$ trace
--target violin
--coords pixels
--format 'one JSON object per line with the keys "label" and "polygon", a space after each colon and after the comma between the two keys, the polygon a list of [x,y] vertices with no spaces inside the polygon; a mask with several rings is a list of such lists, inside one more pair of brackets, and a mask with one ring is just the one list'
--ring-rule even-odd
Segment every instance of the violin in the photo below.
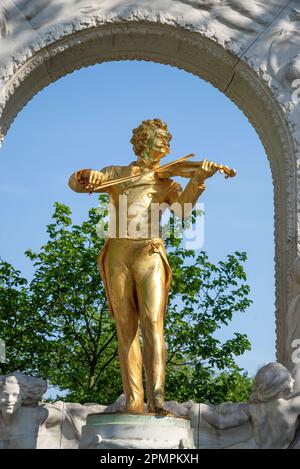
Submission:
{"label": "violin", "polygon": [[[192,177],[194,174],[202,168],[202,164],[207,160],[195,162],[184,161],[188,157],[195,156],[192,154],[175,161],[174,161],[171,167],[166,167],[166,165],[159,167],[156,171],[159,175],[159,177],[167,178],[177,176],[188,178]],[[231,169],[227,166],[216,163],[213,163],[213,168],[217,170],[225,176],[225,178],[233,177],[236,175],[236,171],[233,169]]]}

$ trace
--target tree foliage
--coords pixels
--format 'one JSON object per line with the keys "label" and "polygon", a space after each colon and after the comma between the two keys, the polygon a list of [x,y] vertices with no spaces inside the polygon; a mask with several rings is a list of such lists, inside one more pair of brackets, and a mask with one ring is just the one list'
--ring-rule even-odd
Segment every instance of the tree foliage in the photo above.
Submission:
{"label": "tree foliage", "polygon": [[[107,216],[107,210],[90,209],[88,220],[79,225],[72,224],[71,210],[65,205],[56,202],[51,224],[47,228],[49,240],[38,252],[27,251],[26,255],[34,264],[34,275],[30,284],[12,265],[0,260],[0,305],[1,337],[6,343],[8,361],[2,371],[21,371],[46,378],[51,385],[66,393],[64,399],[69,401],[110,403],[122,393],[122,384],[119,370],[115,324],[109,315],[107,303],[96,260],[104,242],[97,234],[97,224]],[[217,402],[248,399],[252,380],[235,365],[235,358],[251,348],[246,336],[237,332],[233,337],[223,342],[217,338],[217,331],[229,324],[235,314],[246,311],[251,302],[243,264],[246,260],[246,253],[235,252],[216,264],[210,262],[206,253],[184,249],[180,240],[171,235],[166,241],[169,261],[173,272],[172,284],[165,322],[165,334],[167,349],[167,369],[166,398],[180,401],[189,400]],[[100,202],[104,208],[105,196],[100,196]]]}

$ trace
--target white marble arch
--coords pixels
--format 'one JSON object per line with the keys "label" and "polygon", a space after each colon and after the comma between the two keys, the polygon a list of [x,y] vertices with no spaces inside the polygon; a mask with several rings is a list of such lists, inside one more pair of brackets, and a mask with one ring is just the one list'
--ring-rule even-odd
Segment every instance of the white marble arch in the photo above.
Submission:
{"label": "white marble arch", "polygon": [[300,0],[174,0],[1,0],[0,9],[0,137],[2,141],[18,111],[41,89],[57,79],[82,67],[113,60],[147,60],[171,65],[192,73],[211,83],[237,104],[255,128],[264,146],[269,159],[273,179],[275,218],[274,228],[275,248],[277,358],[281,363],[289,365],[291,348],[288,342],[291,338],[290,327],[286,318],[289,305],[293,298],[299,294],[300,286],[293,278],[293,263],[300,251],[300,195],[298,198],[300,167],[300,107],[292,96],[294,80],[300,77],[300,22]]}

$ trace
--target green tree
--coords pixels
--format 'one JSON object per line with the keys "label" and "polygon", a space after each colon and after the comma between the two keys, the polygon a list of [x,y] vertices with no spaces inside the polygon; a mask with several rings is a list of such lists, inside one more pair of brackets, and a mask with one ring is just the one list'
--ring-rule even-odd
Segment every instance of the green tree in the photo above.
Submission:
{"label": "green tree", "polygon": [[[168,256],[173,274],[171,291],[169,297],[168,311],[166,317],[166,342],[168,350],[167,362],[168,368],[168,377],[166,385],[166,397],[172,399],[174,395],[179,396],[181,401],[189,399],[198,400],[206,400],[213,403],[222,402],[226,396],[230,395],[232,400],[240,400],[247,399],[251,390],[251,382],[245,373],[241,373],[235,362],[235,358],[251,348],[246,335],[236,332],[232,338],[222,343],[216,336],[217,331],[228,324],[236,313],[245,312],[251,302],[249,298],[250,289],[246,283],[246,276],[243,265],[247,258],[246,253],[236,252],[217,264],[210,263],[206,251],[198,252],[184,249],[179,239],[169,237],[166,241],[168,249]],[[239,379],[239,392],[236,386]]]}
{"label": "green tree", "polygon": [[[51,384],[67,394],[63,398],[70,401],[111,403],[123,392],[119,369],[115,325],[109,315],[107,303],[96,260],[104,242],[96,232],[106,225],[107,208],[90,210],[88,220],[79,225],[72,224],[70,208],[56,202],[52,221],[47,228],[49,239],[36,254],[29,250],[25,253],[34,263],[35,270],[32,281],[28,283],[17,270],[4,261],[0,261],[0,301],[1,337],[7,344],[7,358],[6,371],[18,370],[47,378]],[[171,235],[166,241],[173,277],[165,326],[165,334],[168,353],[167,364],[166,398],[181,401],[191,399],[216,403],[226,400],[247,400],[252,382],[235,364],[235,358],[251,347],[245,335],[237,333],[229,340],[222,342],[216,338],[216,332],[230,322],[234,314],[245,311],[251,302],[243,264],[247,254],[236,252],[217,264],[212,264],[204,251],[198,253],[184,249],[180,240]],[[101,206],[105,207],[106,196],[100,196]]]}

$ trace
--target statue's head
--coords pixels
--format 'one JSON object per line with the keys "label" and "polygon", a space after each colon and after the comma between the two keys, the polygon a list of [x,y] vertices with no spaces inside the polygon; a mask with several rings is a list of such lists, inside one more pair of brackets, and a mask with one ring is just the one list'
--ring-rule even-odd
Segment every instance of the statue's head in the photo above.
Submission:
{"label": "statue's head", "polygon": [[255,378],[254,390],[250,399],[251,402],[267,402],[273,400],[273,399],[286,398],[293,392],[294,382],[295,382],[287,368],[279,363],[273,362],[275,363],[270,363],[259,370]]}
{"label": "statue's head", "polygon": [[167,124],[158,119],[143,120],[139,127],[133,130],[133,135],[131,141],[133,145],[134,151],[140,161],[141,161],[148,166],[151,166],[159,161],[163,157],[170,152],[169,144],[172,137],[168,131]]}
{"label": "statue's head", "polygon": [[39,378],[31,377],[19,372],[11,374],[0,376],[0,410],[3,415],[10,415],[14,413],[23,405],[36,405],[41,399],[47,388],[47,382]]}
{"label": "statue's head", "polygon": [[20,386],[17,380],[14,376],[9,376],[2,382],[0,382],[0,407],[2,414],[7,415],[12,414],[18,410],[21,405],[22,398]]}

